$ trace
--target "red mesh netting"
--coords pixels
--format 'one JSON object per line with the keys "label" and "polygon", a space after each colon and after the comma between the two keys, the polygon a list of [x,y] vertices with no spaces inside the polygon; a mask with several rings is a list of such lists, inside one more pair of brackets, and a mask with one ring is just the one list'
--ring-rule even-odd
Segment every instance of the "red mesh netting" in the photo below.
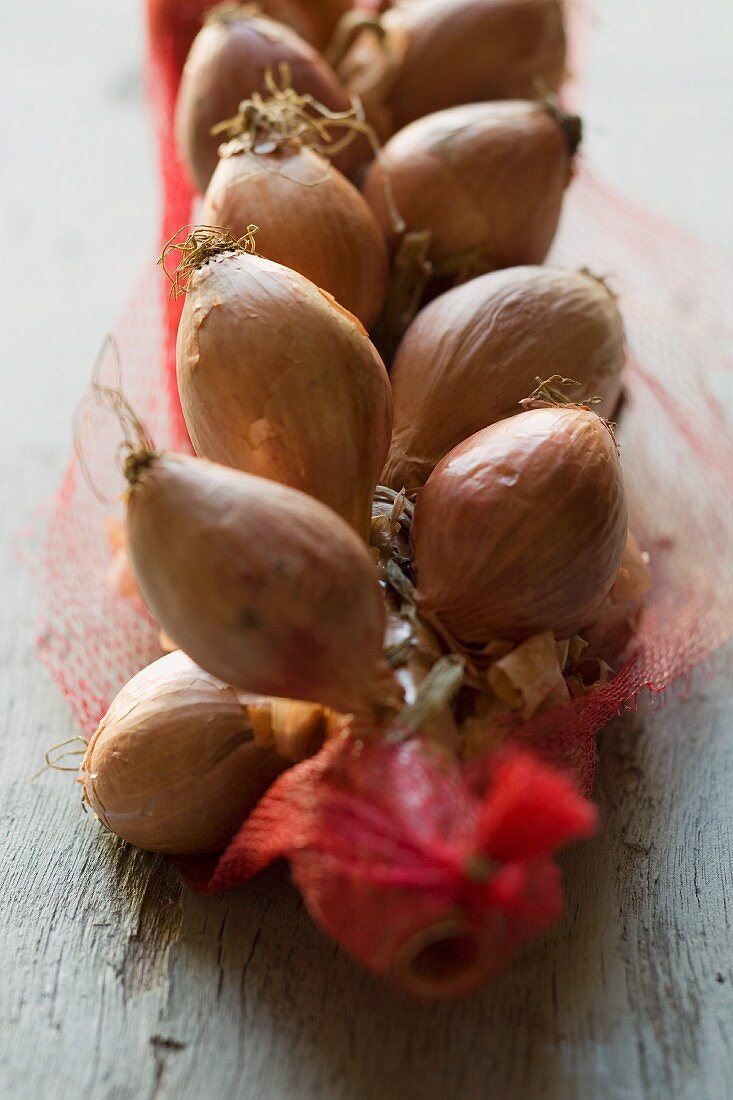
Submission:
{"label": "red mesh netting", "polygon": [[[732,367],[730,335],[724,320],[733,292],[733,269],[687,236],[619,197],[582,164],[570,193],[553,261],[568,266],[587,266],[610,279],[626,318],[630,355],[619,436],[631,507],[632,529],[653,558],[654,590],[632,655],[607,687],[531,724],[521,736],[590,781],[594,761],[593,734],[614,715],[633,705],[645,687],[658,693],[710,656],[733,632],[733,577],[729,559],[733,540],[733,425],[718,399]],[[117,689],[139,669],[159,655],[156,627],[139,606],[115,596],[105,581],[110,558],[105,524],[115,507],[101,503],[86,484],[77,460],[72,458],[58,493],[43,511],[38,532],[37,573],[41,607],[40,654],[87,731],[93,730]],[[161,449],[185,446],[171,363],[171,337],[178,309],[167,305],[165,280],[151,258],[149,269],[131,299],[116,330],[125,393]],[[165,239],[191,219],[191,195],[174,151],[171,122],[177,76],[203,6],[202,0],[187,3],[151,3],[152,59],[149,90],[158,128],[165,202],[161,236]],[[116,464],[116,439],[108,422],[105,432],[85,433],[85,455],[99,491],[112,502],[122,493],[123,481]],[[114,365],[110,354],[101,375],[111,377]]]}

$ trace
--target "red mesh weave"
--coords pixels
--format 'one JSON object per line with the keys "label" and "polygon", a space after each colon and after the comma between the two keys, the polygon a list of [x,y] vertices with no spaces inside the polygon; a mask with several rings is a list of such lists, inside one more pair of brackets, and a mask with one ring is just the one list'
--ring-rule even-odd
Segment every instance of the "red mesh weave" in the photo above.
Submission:
{"label": "red mesh weave", "polygon": [[[211,880],[204,864],[181,866],[200,890],[216,891],[239,885],[279,856],[288,856],[294,878],[314,919],[351,955],[381,975],[390,976],[406,944],[423,930],[443,924],[461,914],[466,930],[487,948],[485,962],[474,969],[468,986],[489,978],[526,937],[537,934],[557,918],[563,906],[559,872],[551,857],[560,844],[592,834],[596,823],[595,809],[578,795],[571,781],[539,763],[532,754],[511,751],[496,756],[481,788],[472,789],[458,765],[439,752],[431,753],[415,740],[399,745],[380,742],[365,747],[334,739],[320,754],[285,773],[271,788],[222,857]],[[494,868],[489,879],[476,872],[477,861],[489,860]]]}
{"label": "red mesh weave", "polygon": [[[619,296],[628,328],[630,356],[620,437],[634,532],[653,558],[655,585],[635,650],[618,675],[604,690],[531,724],[522,737],[590,782],[594,759],[593,734],[613,716],[634,704],[644,687],[658,693],[697,666],[730,636],[733,626],[733,578],[729,562],[733,537],[733,428],[718,398],[731,369],[730,334],[724,319],[733,295],[733,272],[726,263],[681,232],[616,195],[583,164],[571,191],[553,260],[567,266],[587,266],[608,277]],[[73,458],[57,495],[45,508],[39,526],[37,572],[41,606],[40,653],[87,731],[94,728],[114,693],[130,676],[159,654],[155,627],[141,610],[112,594],[104,581],[110,558],[104,529],[111,509],[94,498]],[[182,448],[186,439],[176,395],[171,355],[178,310],[167,305],[164,279],[152,260],[117,327],[124,391],[160,447]],[[150,0],[152,47],[149,89],[157,123],[165,199],[161,236],[163,240],[191,219],[192,196],[173,148],[171,123],[174,95],[180,66],[204,1]],[[109,422],[103,432],[84,431],[85,453],[96,483],[109,500],[115,500],[124,486],[116,465],[116,441]]]}

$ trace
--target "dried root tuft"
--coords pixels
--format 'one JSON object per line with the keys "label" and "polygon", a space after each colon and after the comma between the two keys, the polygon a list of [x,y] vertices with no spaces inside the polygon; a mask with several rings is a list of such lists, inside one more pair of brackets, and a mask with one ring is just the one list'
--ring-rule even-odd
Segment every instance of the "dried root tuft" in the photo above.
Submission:
{"label": "dried root tuft", "polygon": [[[271,69],[265,75],[266,96],[258,92],[242,102],[236,115],[217,124],[211,131],[212,136],[220,136],[232,144],[230,152],[240,151],[251,155],[268,156],[287,146],[307,146],[329,162],[362,135],[368,141],[375,159],[381,158],[381,147],[373,127],[367,122],[361,101],[354,96],[350,110],[340,112],[332,111],[310,94],[300,94],[292,87],[292,73],[288,63],[280,63],[277,78]],[[396,207],[392,191],[390,172],[385,163],[385,189],[390,216],[395,232],[402,233],[406,227]]]}
{"label": "dried root tuft", "polygon": [[[171,285],[171,297],[176,298],[188,291],[193,273],[207,262],[221,255],[231,253],[256,254],[255,235],[259,227],[253,224],[248,226],[246,233],[238,239],[233,237],[229,230],[223,227],[205,226],[185,226],[174,234],[166,244],[158,261]],[[167,261],[174,253],[179,256],[178,263],[172,273],[168,270]],[[178,240],[183,232],[187,234],[183,241]]]}

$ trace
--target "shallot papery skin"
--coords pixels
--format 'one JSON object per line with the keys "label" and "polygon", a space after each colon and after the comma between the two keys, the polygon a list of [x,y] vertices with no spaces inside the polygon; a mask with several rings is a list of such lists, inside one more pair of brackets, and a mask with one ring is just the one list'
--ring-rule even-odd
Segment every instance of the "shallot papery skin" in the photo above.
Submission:
{"label": "shallot papery skin", "polygon": [[592,623],[583,628],[583,636],[588,644],[583,656],[590,659],[602,659],[615,661],[624,651],[638,631],[639,624],[653,581],[648,554],[643,551],[633,534],[630,531],[619,571],[608,598]]}
{"label": "shallot papery skin", "polygon": [[538,379],[562,374],[582,384],[572,392],[573,400],[601,399],[594,409],[601,416],[610,417],[618,401],[626,352],[623,321],[615,299],[603,282],[586,273],[536,266],[510,268],[481,276],[438,297],[421,311],[404,336],[390,373],[394,400],[394,426],[391,446],[382,482],[399,490],[420,488],[445,453],[479,430],[518,412],[519,402],[535,389]]}
{"label": "shallot papery skin", "polygon": [[566,46],[562,5],[558,0],[422,0],[412,3],[396,4],[382,16],[383,41],[370,30],[365,30],[337,66],[337,72],[350,93],[360,95],[370,119],[384,138],[419,118],[442,109],[478,101],[532,98],[558,90],[565,75]]}
{"label": "shallot papery skin", "polygon": [[224,848],[263,793],[288,764],[275,747],[263,748],[255,742],[245,700],[231,687],[204,672],[182,653],[175,652],[156,661],[133,678],[117,695],[89,744],[79,777],[88,802],[105,826],[133,845],[152,851],[174,854],[214,853]]}
{"label": "shallot papery skin", "polygon": [[322,703],[342,713],[367,710],[400,697],[397,685],[381,654],[386,618],[381,590],[369,551],[352,529],[325,505],[289,487],[187,456],[151,455],[130,486],[127,503],[127,524],[131,561],[145,604],[174,643],[210,674],[241,689],[262,695]]}
{"label": "shallot papery skin", "polygon": [[[255,93],[265,93],[265,79],[269,70],[278,79],[281,65],[288,65],[292,85],[298,93],[311,95],[330,110],[337,112],[349,111],[350,99],[336,76],[316,50],[289,28],[270,19],[255,15],[249,10],[236,19],[208,22],[199,30],[183,70],[176,107],[176,137],[180,152],[199,191],[204,192],[217,166],[217,151],[224,138],[211,133],[212,127],[236,115],[241,102],[248,99]],[[352,167],[354,150],[348,147],[338,162],[345,171]]]}
{"label": "shallot papery skin", "polygon": [[517,641],[550,629],[559,640],[571,637],[594,618],[612,588],[621,563],[628,532],[627,503],[617,446],[606,423],[593,412],[566,405],[526,411],[478,432],[445,456],[418,494],[412,530],[412,545],[420,610],[434,615],[462,643],[483,645],[496,638]]}
{"label": "shallot papery skin", "polygon": [[453,757],[415,740],[400,745],[339,740],[328,743],[318,756],[289,771],[274,784],[222,857],[208,890],[228,889],[241,884],[276,858],[286,856],[312,917],[349,953],[366,966],[419,997],[434,1000],[462,995],[491,977],[524,940],[539,933],[557,918],[562,908],[560,876],[551,854],[562,844],[592,834],[596,824],[596,810],[578,794],[570,780],[527,753],[509,749],[484,770],[489,780],[479,791],[471,786]]}
{"label": "shallot papery skin", "polygon": [[179,391],[186,424],[198,455],[294,487],[328,504],[363,536],[369,531],[372,498],[387,454],[392,424],[391,386],[381,359],[357,320],[302,275],[259,257],[229,253],[209,261],[192,275],[178,333],[177,360]]}
{"label": "shallot papery skin", "polygon": [[247,150],[237,140],[222,147],[222,155],[207,190],[201,217],[206,224],[227,228],[236,239],[245,234],[255,215],[258,225],[257,247],[262,256],[297,271],[331,294],[369,330],[381,315],[388,283],[388,258],[384,238],[369,206],[356,188],[321,155],[295,141],[263,153]]}
{"label": "shallot papery skin", "polygon": [[[389,587],[385,593],[387,612],[387,627],[385,639],[385,654],[398,648],[402,650],[400,658],[393,661],[395,675],[404,692],[406,706],[414,704],[419,696],[420,687],[443,654],[439,639],[429,626],[413,615],[403,612],[400,600]],[[444,707],[425,720],[421,728],[421,735],[433,744],[440,746],[450,753],[458,754],[460,750],[458,728],[450,706],[446,703]]]}
{"label": "shallot papery skin", "polygon": [[441,271],[449,262],[474,274],[522,264],[541,264],[550,249],[559,221],[565,189],[572,178],[576,136],[569,138],[555,115],[540,104],[527,101],[479,103],[438,112],[411,124],[396,134],[385,146],[382,157],[370,166],[363,192],[392,251],[401,239],[395,232],[387,200],[386,177],[390,179],[396,205],[409,231],[428,231],[433,235],[428,257]]}

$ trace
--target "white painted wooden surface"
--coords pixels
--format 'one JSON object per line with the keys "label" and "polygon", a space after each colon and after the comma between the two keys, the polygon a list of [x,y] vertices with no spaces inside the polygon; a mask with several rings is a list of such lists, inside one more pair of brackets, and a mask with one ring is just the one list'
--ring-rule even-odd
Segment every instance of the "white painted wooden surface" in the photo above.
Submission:
{"label": "white painted wooden surface", "polygon": [[[14,555],[10,538],[59,478],[69,446],[71,410],[86,384],[95,352],[155,240],[156,188],[138,81],[141,38],[137,0],[8,4],[0,6],[0,304],[3,344],[0,414],[0,808],[3,824],[0,864],[0,1095],[31,1100],[79,1095],[110,1100],[156,1097],[322,1100],[544,1098],[554,1100],[661,1097],[719,1100],[733,1095],[733,975],[731,964],[733,769],[730,684],[706,682],[692,697],[650,717],[617,724],[605,734],[599,794],[607,818],[604,835],[566,858],[569,901],[566,919],[485,992],[452,1007],[415,1007],[359,971],[314,929],[280,869],[230,898],[198,900],[160,862],[106,840],[82,813],[71,782],[55,774],[30,782],[44,749],[74,732],[69,711],[32,655],[31,586]],[[733,210],[730,204],[733,7],[729,0],[596,0],[597,27],[587,108],[590,154],[614,181],[733,254]]]}

